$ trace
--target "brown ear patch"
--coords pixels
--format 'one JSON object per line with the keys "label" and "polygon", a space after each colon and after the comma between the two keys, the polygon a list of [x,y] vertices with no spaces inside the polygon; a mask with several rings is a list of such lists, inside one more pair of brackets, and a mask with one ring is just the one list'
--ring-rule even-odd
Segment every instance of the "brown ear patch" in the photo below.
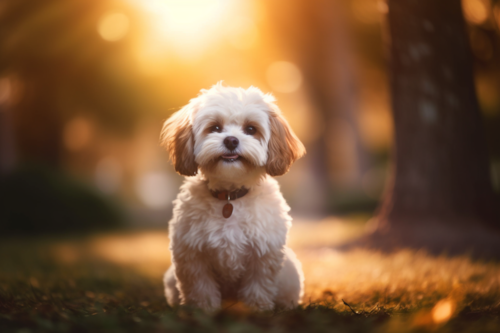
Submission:
{"label": "brown ear patch", "polygon": [[176,170],[179,174],[187,176],[193,176],[197,174],[198,166],[194,159],[194,146],[192,130],[192,125],[190,119],[191,107],[188,105],[179,111],[173,114],[165,123],[162,130],[161,139],[161,144],[165,147]]}
{"label": "brown ear patch", "polygon": [[272,112],[269,117],[270,121],[271,135],[268,146],[268,157],[266,167],[266,172],[272,176],[279,176],[285,174],[289,169],[292,163],[301,157],[305,154],[305,149],[302,143],[295,134],[285,119],[280,115]]}

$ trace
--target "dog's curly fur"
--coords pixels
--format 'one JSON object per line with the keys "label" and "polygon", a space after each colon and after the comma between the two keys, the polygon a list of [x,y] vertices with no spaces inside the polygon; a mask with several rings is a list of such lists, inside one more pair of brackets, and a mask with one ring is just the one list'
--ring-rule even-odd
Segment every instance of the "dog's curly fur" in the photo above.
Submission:
{"label": "dog's curly fur", "polygon": [[[305,149],[281,114],[272,95],[263,93],[253,86],[247,89],[226,87],[219,83],[208,90],[202,90],[200,95],[166,121],[162,133],[162,142],[168,152],[177,172],[186,176],[194,176],[186,179],[174,204],[173,217],[169,224],[172,258],[172,265],[166,273],[164,278],[167,301],[171,306],[185,304],[209,310],[220,308],[223,299],[236,299],[256,309],[269,310],[278,307],[291,308],[300,303],[303,292],[303,275],[301,265],[292,250],[286,246],[287,232],[291,225],[291,218],[288,213],[289,209],[279,189],[278,182],[271,177],[281,175],[287,172],[293,162],[305,153]],[[248,194],[231,202],[234,207],[233,214],[228,218],[223,218],[222,209],[227,202],[213,197],[209,190],[235,190],[244,187],[250,190]],[[231,152],[223,143],[228,136],[237,138],[240,144]],[[229,154],[236,155],[236,159],[223,158]],[[248,132],[248,126],[252,126],[256,133]]]}

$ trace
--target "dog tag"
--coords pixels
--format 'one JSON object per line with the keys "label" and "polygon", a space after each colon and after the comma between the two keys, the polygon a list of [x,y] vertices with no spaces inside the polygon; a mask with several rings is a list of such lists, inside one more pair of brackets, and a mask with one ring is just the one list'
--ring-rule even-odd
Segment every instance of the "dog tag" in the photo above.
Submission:
{"label": "dog tag", "polygon": [[228,202],[228,203],[224,205],[222,212],[224,217],[227,218],[229,218],[232,214],[233,210],[233,206],[232,204]]}

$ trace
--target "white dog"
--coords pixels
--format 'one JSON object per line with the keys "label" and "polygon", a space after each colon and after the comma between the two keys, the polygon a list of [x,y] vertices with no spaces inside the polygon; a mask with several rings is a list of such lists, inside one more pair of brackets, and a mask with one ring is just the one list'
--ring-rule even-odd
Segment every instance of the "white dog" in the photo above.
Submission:
{"label": "white dog", "polygon": [[288,213],[289,208],[280,192],[278,182],[271,177],[285,174],[293,162],[305,153],[305,149],[282,116],[272,95],[263,93],[253,86],[248,89],[224,87],[220,83],[207,90],[202,90],[199,96],[169,118],[164,125],[162,132],[162,140],[178,173],[192,177],[186,179],[174,204],[173,217],[169,224],[170,247],[172,254],[172,265],[166,273],[164,279],[167,300],[170,306],[184,304],[214,311],[221,306],[221,299],[238,300],[255,309],[269,310],[275,307],[292,308],[301,302],[304,280],[301,265],[292,250],[286,247],[287,232],[291,225],[291,218]]}

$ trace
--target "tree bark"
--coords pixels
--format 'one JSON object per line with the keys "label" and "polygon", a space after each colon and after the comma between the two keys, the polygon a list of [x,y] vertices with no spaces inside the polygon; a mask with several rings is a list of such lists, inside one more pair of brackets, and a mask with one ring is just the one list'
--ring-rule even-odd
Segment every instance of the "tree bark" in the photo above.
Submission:
{"label": "tree bark", "polygon": [[472,62],[460,0],[389,0],[388,24],[390,41],[390,62],[393,116],[395,132],[395,142],[393,164],[393,177],[378,214],[371,240],[379,238],[378,246],[424,246],[436,251],[447,249],[453,252],[474,248],[488,247],[487,252],[498,251],[499,236],[488,229],[500,229],[499,204],[490,184],[488,155],[483,134],[482,121],[474,86]]}

